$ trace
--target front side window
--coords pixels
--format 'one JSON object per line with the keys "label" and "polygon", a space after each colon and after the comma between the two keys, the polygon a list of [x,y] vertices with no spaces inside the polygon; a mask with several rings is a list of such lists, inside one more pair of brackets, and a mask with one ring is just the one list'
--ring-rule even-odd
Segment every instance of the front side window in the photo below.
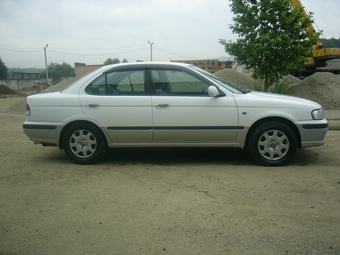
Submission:
{"label": "front side window", "polygon": [[89,84],[85,89],[86,93],[93,95],[145,95],[144,76],[144,70],[131,70],[129,71],[116,71],[108,73],[103,74]]}
{"label": "front side window", "polygon": [[202,69],[195,66],[191,66],[191,68],[208,77],[216,82],[220,85],[224,87],[230,91],[234,93],[240,94],[241,93],[249,92],[250,91],[246,91],[235,86],[216,76]]}
{"label": "front side window", "polygon": [[208,96],[208,89],[209,85],[191,74],[180,70],[165,70],[159,69],[161,70],[152,70],[151,73],[152,80],[156,96],[157,95],[184,96]]}

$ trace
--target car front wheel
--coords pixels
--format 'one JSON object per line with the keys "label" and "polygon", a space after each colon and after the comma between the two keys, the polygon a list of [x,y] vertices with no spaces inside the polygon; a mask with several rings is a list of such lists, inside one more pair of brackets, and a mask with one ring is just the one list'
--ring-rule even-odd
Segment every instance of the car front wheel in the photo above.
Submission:
{"label": "car front wheel", "polygon": [[261,124],[254,130],[250,136],[249,143],[249,150],[251,155],[255,161],[262,165],[273,166],[281,166],[286,164],[293,156],[297,148],[297,139],[295,134],[293,130],[287,125],[283,123],[275,121],[270,122]]}
{"label": "car front wheel", "polygon": [[104,156],[107,149],[107,145],[104,138],[102,134],[98,128],[92,125],[88,124],[75,124],[68,128],[65,133],[63,141],[64,149],[67,156],[77,164],[91,164],[96,162]]}

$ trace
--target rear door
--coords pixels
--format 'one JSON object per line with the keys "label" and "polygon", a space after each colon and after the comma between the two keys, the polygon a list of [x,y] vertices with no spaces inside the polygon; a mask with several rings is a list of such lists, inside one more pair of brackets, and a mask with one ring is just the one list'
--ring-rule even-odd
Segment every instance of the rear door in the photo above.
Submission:
{"label": "rear door", "polygon": [[98,123],[102,126],[112,142],[116,144],[125,143],[135,144],[152,143],[152,112],[150,95],[145,86],[145,68],[129,70],[121,70],[105,73],[90,83],[86,88],[80,99],[83,109],[87,117]]}
{"label": "rear door", "polygon": [[237,135],[238,119],[236,106],[234,98],[231,93],[221,97],[208,97],[208,87],[212,84],[200,76],[188,71],[168,68],[150,68],[150,75],[154,89],[151,99],[152,103],[154,130],[154,134],[153,143],[160,143],[187,144],[215,144],[213,145],[221,144],[225,145],[233,143]]}

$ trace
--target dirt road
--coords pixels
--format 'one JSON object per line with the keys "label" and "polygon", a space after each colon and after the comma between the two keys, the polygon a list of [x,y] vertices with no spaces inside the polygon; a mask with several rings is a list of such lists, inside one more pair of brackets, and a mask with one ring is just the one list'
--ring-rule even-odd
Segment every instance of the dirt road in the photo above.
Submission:
{"label": "dirt road", "polygon": [[243,151],[224,149],[115,149],[99,165],[83,166],[72,164],[58,148],[44,148],[29,141],[22,131],[22,124],[25,119],[24,114],[9,113],[7,109],[21,98],[0,98],[1,144],[0,175],[0,255],[44,254],[238,254],[340,254],[340,131],[329,131],[325,146],[299,150],[293,160],[288,166],[276,168],[257,166]]}

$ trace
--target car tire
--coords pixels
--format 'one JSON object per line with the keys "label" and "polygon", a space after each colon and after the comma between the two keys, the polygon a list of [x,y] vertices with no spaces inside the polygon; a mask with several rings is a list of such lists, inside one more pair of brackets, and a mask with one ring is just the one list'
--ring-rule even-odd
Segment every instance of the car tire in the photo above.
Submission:
{"label": "car tire", "polygon": [[296,151],[297,147],[297,140],[296,135],[293,130],[289,126],[284,123],[276,121],[272,121],[270,122],[264,123],[255,128],[255,130],[251,134],[249,140],[249,150],[250,154],[255,161],[262,165],[271,166],[280,166],[284,165],[292,158]]}
{"label": "car tire", "polygon": [[77,164],[92,164],[97,162],[105,155],[107,148],[107,144],[105,138],[100,130],[96,126],[89,124],[80,123],[71,126],[66,130],[63,138],[63,142],[64,150],[67,156]]}

